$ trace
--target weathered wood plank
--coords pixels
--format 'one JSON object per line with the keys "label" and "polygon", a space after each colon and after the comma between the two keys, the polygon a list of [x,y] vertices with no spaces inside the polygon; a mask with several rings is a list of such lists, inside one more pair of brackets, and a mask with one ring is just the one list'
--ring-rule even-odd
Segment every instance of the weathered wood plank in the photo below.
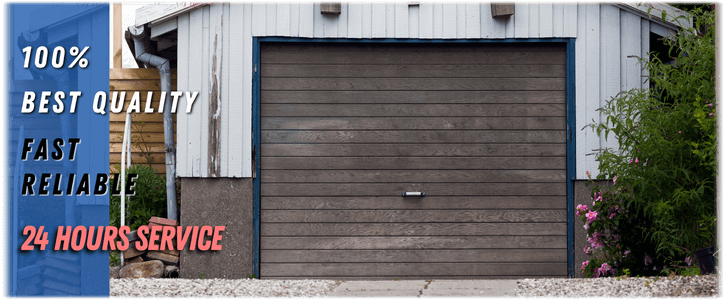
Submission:
{"label": "weathered wood plank", "polygon": [[509,182],[564,182],[566,178],[565,170],[267,170],[261,174],[261,183],[284,183],[293,182],[310,183],[314,182],[327,183],[335,182],[350,183],[383,182]]}
{"label": "weathered wood plank", "polygon": [[261,169],[266,170],[305,170],[324,169],[329,170],[338,169],[383,170],[387,169],[398,170],[417,170],[421,169],[438,170],[463,170],[468,169],[485,170],[506,169],[510,170],[529,169],[560,170],[565,169],[565,160],[561,157],[518,157],[511,159],[500,157],[397,157],[393,158],[387,157],[263,157],[261,161]]}
{"label": "weathered wood plank", "polygon": [[293,90],[297,91],[314,90],[414,90],[535,90],[555,90],[564,91],[566,86],[565,79],[561,78],[262,78],[260,90]]}
{"label": "weathered wood plank", "polygon": [[[149,91],[160,91],[161,89],[159,80],[110,80],[109,85],[109,89],[113,91],[121,91],[125,90],[130,91],[142,91],[140,90]],[[177,90],[176,82],[172,80],[172,85],[171,90]]]}
{"label": "weathered wood plank", "polygon": [[[158,69],[152,68],[123,69],[119,68],[115,68],[113,69],[109,69],[109,78],[112,80],[138,80],[142,79],[155,80],[159,80],[160,78]],[[177,79],[177,69],[171,69],[171,79],[173,80]],[[188,17],[187,15],[182,22],[186,22],[181,26],[185,25],[188,27]],[[188,28],[186,27],[187,38],[188,40]]]}
{"label": "weathered wood plank", "polygon": [[566,195],[566,187],[564,183],[436,183],[318,183],[268,183],[261,187],[261,196],[348,196],[352,195],[361,196],[389,196],[399,195],[403,192],[410,191],[423,191],[429,196],[501,196],[507,195],[518,196],[534,195],[551,196],[561,196]]}
{"label": "weathered wood plank", "polygon": [[260,114],[264,117],[304,117],[308,116],[319,117],[329,116],[334,117],[398,117],[405,116],[428,117],[444,116],[477,117],[497,116],[501,117],[514,116],[528,117],[533,116],[560,117],[566,115],[565,104],[488,104],[484,105],[470,104],[427,104],[417,105],[395,104],[329,104],[325,105],[319,104],[262,104]]}
{"label": "weathered wood plank", "polygon": [[[433,47],[428,51],[412,51],[411,47],[399,46],[397,52],[392,52],[390,48],[382,47],[380,51],[361,51],[357,49],[350,49],[340,48],[335,51],[324,51],[320,49],[314,49],[300,50],[290,49],[275,51],[261,51],[261,63],[278,63],[331,64],[376,64],[380,65],[401,64],[423,64],[437,62],[444,64],[488,64],[492,65],[501,64],[565,64],[565,52],[543,51],[539,52],[513,51],[504,52],[498,47],[494,46],[482,47],[477,52],[467,51],[450,51],[454,48],[437,49]],[[483,51],[487,48],[494,48],[498,51]],[[353,56],[356,60],[350,60]]]}
{"label": "weathered wood plank", "polygon": [[315,249],[319,250],[332,249],[348,249],[352,250],[375,249],[462,249],[498,249],[515,248],[550,249],[555,248],[566,249],[566,236],[482,236],[480,237],[268,237],[261,240],[261,249]]}
{"label": "weathered wood plank", "polygon": [[465,104],[469,103],[474,104],[496,103],[501,104],[565,104],[565,92],[559,91],[384,91],[266,91],[260,94],[262,103],[296,103],[365,104],[377,103],[388,104]]}
{"label": "weathered wood plank", "polygon": [[431,130],[421,131],[290,131],[278,130],[276,131],[262,131],[261,138],[261,143],[312,143],[316,144],[331,143],[435,143],[443,144],[452,143],[470,144],[475,143],[501,143],[510,144],[523,143],[527,144],[538,143],[565,143],[565,131],[472,131],[435,131]]}
{"label": "weathered wood plank", "polygon": [[296,77],[311,78],[339,77],[366,78],[402,77],[411,78],[443,77],[456,78],[565,78],[565,65],[328,65],[306,64],[262,64],[261,69],[262,78],[283,77],[292,78]]}
{"label": "weathered wood plank", "polygon": [[398,263],[411,262],[496,262],[500,263],[507,262],[564,262],[567,258],[567,253],[565,249],[472,249],[450,250],[273,250],[269,249],[261,253],[260,260],[264,263],[286,263],[323,262],[327,263],[340,262],[350,263],[355,262],[367,263],[374,262],[394,262]]}
{"label": "weathered wood plank", "polygon": [[567,275],[567,263],[438,263],[434,264],[428,263],[304,263],[277,264],[265,263],[261,265],[264,276],[319,276],[323,275],[330,276],[340,275],[357,276],[389,276],[394,275],[399,276],[404,275],[408,276],[421,275],[437,276],[460,275],[480,276],[485,275]]}
{"label": "weathered wood plank", "polygon": [[533,223],[567,222],[566,211],[562,210],[262,210],[261,215],[261,222],[308,223],[355,223],[368,222],[403,223],[442,223],[500,222]]}
{"label": "weathered wood plank", "polygon": [[262,210],[286,209],[304,209],[327,210],[354,209],[419,209],[445,210],[468,209],[549,209],[566,210],[566,197],[560,196],[496,196],[492,197],[480,196],[452,196],[444,197],[428,196],[418,199],[395,196],[389,197],[261,197],[261,206]]}
{"label": "weathered wood plank", "polygon": [[377,129],[394,130],[409,129],[458,130],[481,129],[517,130],[528,129],[544,130],[549,129],[565,129],[566,117],[437,117],[407,118],[385,117],[374,118],[348,117],[343,118],[335,117],[267,117],[262,120],[261,130],[291,129],[302,130],[366,130]]}
{"label": "weathered wood plank", "polygon": [[566,221],[558,223],[303,223],[265,223],[261,228],[261,237],[284,236],[404,236],[478,236],[482,235],[491,236],[545,235],[566,235],[567,229]]}
{"label": "weathered wood plank", "polygon": [[473,156],[488,157],[519,157],[523,156],[534,157],[563,157],[566,152],[566,144],[402,144],[321,144],[317,145],[311,144],[300,144],[296,145],[282,144],[262,144],[261,156],[293,156],[297,157],[314,156],[355,156],[378,157],[424,156],[459,157]]}

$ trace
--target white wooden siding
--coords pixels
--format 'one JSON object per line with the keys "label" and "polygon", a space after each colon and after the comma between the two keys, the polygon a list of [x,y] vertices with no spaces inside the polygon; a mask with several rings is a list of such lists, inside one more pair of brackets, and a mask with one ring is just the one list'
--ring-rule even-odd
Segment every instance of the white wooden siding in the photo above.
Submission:
{"label": "white wooden siding", "polygon": [[[212,161],[219,160],[220,169],[217,173],[222,177],[252,177],[252,126],[251,122],[252,94],[252,37],[269,36],[324,38],[502,39],[507,38],[576,38],[576,77],[576,178],[585,179],[585,170],[597,175],[597,163],[594,155],[587,155],[602,147],[613,146],[612,142],[601,139],[589,129],[581,130],[587,123],[601,119],[596,110],[607,100],[621,91],[640,86],[646,87],[641,78],[642,72],[636,58],[627,56],[647,54],[651,21],[612,5],[545,3],[537,5],[515,4],[515,16],[504,18],[491,18],[490,3],[423,3],[409,6],[405,3],[360,3],[342,4],[340,15],[322,15],[319,4],[212,4],[178,16],[179,51],[178,90],[201,91],[192,114],[178,117],[179,148],[176,174],[181,177],[215,177],[215,169],[208,166]],[[213,73],[211,67],[214,53],[218,54],[218,91],[221,101],[220,157],[215,157],[209,149],[209,104]],[[223,46],[215,52],[213,44],[216,35]]]}

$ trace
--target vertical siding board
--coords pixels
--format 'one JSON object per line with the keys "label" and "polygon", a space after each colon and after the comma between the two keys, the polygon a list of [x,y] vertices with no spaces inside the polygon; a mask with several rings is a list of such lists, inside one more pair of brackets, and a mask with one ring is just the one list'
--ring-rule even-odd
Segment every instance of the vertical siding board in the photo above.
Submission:
{"label": "vertical siding board", "polygon": [[409,24],[408,19],[409,15],[408,8],[408,4],[405,2],[398,2],[394,4],[395,16],[395,28],[394,26],[395,33],[394,37],[399,38],[409,38],[409,33],[408,28]]}
{"label": "vertical siding board", "polygon": [[211,60],[210,45],[214,44],[210,37],[213,36],[210,32],[210,6],[206,6],[202,7],[203,13],[202,37],[201,41],[202,47],[202,87],[200,92],[201,100],[200,104],[201,112],[199,123],[200,134],[199,145],[200,143],[199,166],[199,176],[204,177],[208,177],[208,143],[209,139],[208,130],[209,103],[210,85],[209,79],[211,76]]}
{"label": "vertical siding board", "polygon": [[552,36],[556,38],[564,37],[564,22],[565,24],[564,15],[564,8],[563,4],[553,4],[552,7]]}
{"label": "vertical siding board", "polygon": [[222,11],[220,27],[222,39],[221,57],[216,58],[220,61],[221,70],[221,76],[219,79],[221,93],[219,95],[220,102],[219,103],[220,107],[217,114],[219,117],[218,122],[220,122],[219,144],[221,148],[219,152],[219,175],[222,177],[229,177],[229,171],[230,152],[229,121],[229,117],[230,89],[229,85],[230,61],[230,20],[229,16],[230,12],[230,4],[225,2],[222,6]]}
{"label": "vertical siding board", "polygon": [[553,8],[551,3],[544,3],[539,5],[539,38],[548,38],[552,37],[553,33]]}
{"label": "vertical siding board", "polygon": [[448,39],[457,38],[457,20],[456,22],[457,14],[457,8],[456,4],[446,3],[443,6],[443,34],[442,38]]}
{"label": "vertical siding board", "polygon": [[530,5],[526,4],[515,4],[515,15],[514,13],[515,20],[515,24],[514,29],[516,38],[525,38],[529,37],[529,9]]}
{"label": "vertical siding board", "polygon": [[456,6],[456,37],[461,39],[466,37],[466,3],[457,3]]}
{"label": "vertical siding board", "polygon": [[266,21],[265,25],[266,29],[265,32],[267,36],[273,36],[277,35],[277,8],[275,3],[267,3],[266,6]]}
{"label": "vertical siding board", "polygon": [[489,38],[493,37],[494,25],[495,21],[492,17],[491,12],[491,3],[481,3],[479,7],[480,11],[480,24],[479,22],[480,30],[480,34],[481,38]]}
{"label": "vertical siding board", "polygon": [[531,4],[533,5],[529,5],[529,14],[528,12],[529,20],[528,22],[529,26],[529,36],[527,37],[535,37],[533,38],[539,37],[540,26],[539,19],[540,15],[539,14],[539,10],[540,6],[535,4]]}
{"label": "vertical siding board", "polygon": [[314,5],[311,3],[300,3],[299,30],[299,37],[307,37],[309,38],[314,36],[313,32],[314,24],[313,26],[314,20]]}
{"label": "vertical siding board", "polygon": [[381,38],[386,36],[387,5],[386,4],[378,3],[374,3],[372,6],[372,38]]}
{"label": "vertical siding board", "polygon": [[504,18],[505,24],[505,38],[514,38],[515,36],[515,25],[516,15],[515,15],[508,17]]}
{"label": "vertical siding board", "polygon": [[621,18],[620,33],[621,41],[621,91],[625,91],[640,87],[640,65],[637,58],[641,55],[640,17],[628,12],[620,10]]}
{"label": "vertical siding board", "polygon": [[[649,56],[648,54],[650,51],[649,47],[650,43],[650,21],[646,19],[641,19],[641,52],[640,57],[649,60]],[[645,89],[649,88],[648,71],[645,67],[645,63],[640,64],[641,72],[641,76],[640,78],[641,88]]]}
{"label": "vertical siding board", "polygon": [[202,40],[203,36],[203,19],[204,9],[198,9],[190,12],[189,25],[189,58],[194,58],[189,60],[189,81],[188,86],[190,91],[198,91],[200,92],[195,102],[194,108],[188,116],[187,129],[189,129],[188,139],[187,168],[187,174],[191,177],[199,177],[199,167],[200,145],[201,131],[199,127],[201,120],[203,101],[204,96],[202,92],[202,72],[203,68],[202,63],[202,43],[194,42]]}
{"label": "vertical siding board", "polygon": [[[178,42],[178,50],[177,55],[178,59],[177,68],[177,89],[181,91],[192,91],[189,87],[189,29],[189,12],[178,17]],[[177,175],[181,177],[188,177],[187,169],[188,147],[189,143],[188,134],[191,132],[187,129],[188,119],[188,114],[179,109],[177,112],[177,127],[176,131],[177,137],[177,159],[176,163]],[[179,108],[184,107],[186,110],[186,105],[188,101],[185,94],[184,97],[185,101],[179,101]]]}
{"label": "vertical siding board", "polygon": [[314,23],[313,21],[314,29],[313,34],[315,38],[320,38],[325,36],[325,18],[321,13],[320,3],[316,3],[315,5],[314,3],[313,17]]}
{"label": "vertical siding board", "polygon": [[420,38],[420,30],[419,26],[420,18],[420,5],[408,6],[408,38]]}
{"label": "vertical siding board", "polygon": [[[576,136],[576,140],[579,144],[576,148],[576,179],[586,179],[585,171],[596,172],[591,166],[592,156],[587,155],[592,149],[596,149],[599,141],[592,138],[596,134],[590,129],[585,127],[590,121],[592,107],[589,105],[587,84],[589,81],[588,63],[587,61],[588,55],[587,51],[588,45],[589,30],[587,26],[586,18],[579,18],[577,23],[578,37],[575,41],[575,82],[576,88],[575,93],[575,97],[576,118],[574,132]],[[587,14],[587,5],[577,5],[579,14],[583,16]]]}
{"label": "vertical siding board", "polygon": [[337,25],[338,23],[338,33],[337,37],[346,37],[348,34],[348,4],[346,3],[342,3],[341,6],[341,13],[338,18]]}
{"label": "vertical siding board", "polygon": [[[605,102],[620,92],[620,63],[618,63],[620,59],[620,9],[612,5],[601,5],[601,16],[600,20],[601,36],[600,46],[602,50],[600,57],[601,72],[600,107],[605,106]],[[617,143],[612,135],[606,140],[604,134],[601,138],[601,147],[606,147],[617,151]],[[602,115],[599,122],[606,122],[606,116]]]}
{"label": "vertical siding board", "polygon": [[348,38],[362,38],[362,3],[350,3],[348,6]]}
{"label": "vertical siding board", "polygon": [[[599,113],[595,110],[600,107],[600,55],[601,50],[600,39],[600,5],[596,4],[586,5],[579,6],[586,11],[578,21],[585,24],[585,32],[578,34],[578,41],[582,38],[586,41],[584,66],[586,66],[585,75],[586,79],[585,86],[585,96],[583,108],[587,110],[584,112],[585,120],[585,124],[595,121],[599,121]],[[598,149],[602,147],[599,137],[592,130],[586,129],[586,135],[580,148],[584,148],[585,153],[591,153],[594,149]],[[582,179],[586,178],[585,171],[589,170],[593,177],[599,175],[598,165],[593,154],[585,157],[586,162],[584,170],[578,170]]]}
{"label": "vertical siding board", "polygon": [[244,4],[243,31],[243,73],[244,79],[242,83],[243,88],[240,96],[242,101],[241,114],[241,118],[236,118],[243,125],[240,127],[241,131],[242,150],[241,153],[241,166],[242,167],[241,177],[252,177],[252,170],[255,166],[252,165],[252,90],[252,74],[253,68],[252,64],[253,50],[253,37],[251,29],[252,27],[252,6],[249,4]]}
{"label": "vertical siding board", "polygon": [[563,37],[578,37],[578,20],[582,14],[578,14],[578,4],[564,4],[563,11],[564,16],[563,33]]}
{"label": "vertical siding board", "polygon": [[444,37],[444,5],[440,3],[433,3],[433,38],[440,39]]}
{"label": "vertical siding board", "polygon": [[466,37],[470,39],[476,39],[481,38],[480,17],[481,17],[480,12],[480,3],[469,3],[469,2],[465,4],[466,14]]}
{"label": "vertical siding board", "polygon": [[238,116],[244,115],[243,96],[247,90],[244,89],[244,82],[245,78],[244,69],[245,60],[244,51],[244,33],[245,27],[244,20],[244,5],[240,4],[230,4],[228,17],[224,21],[229,23],[229,46],[225,47],[228,51],[225,55],[225,61],[229,62],[227,69],[229,73],[228,80],[228,91],[226,94],[225,102],[228,108],[226,113],[228,121],[228,168],[227,172],[229,177],[242,177],[242,172],[243,143],[244,139],[242,135],[243,122],[251,121]]}
{"label": "vertical siding board", "polygon": [[265,21],[266,15],[266,4],[253,4],[253,13],[252,32],[254,36],[263,36],[266,34],[265,29],[266,19]]}
{"label": "vertical siding board", "polygon": [[276,35],[281,36],[290,36],[291,32],[291,27],[290,21],[291,13],[291,5],[288,3],[280,3],[276,5],[276,23],[277,31]]}
{"label": "vertical siding board", "polygon": [[396,20],[395,11],[395,4],[391,3],[387,3],[386,6],[386,19],[385,23],[386,27],[385,37],[390,38],[394,38],[395,36],[395,18]]}
{"label": "vertical siding board", "polygon": [[372,3],[365,3],[361,5],[361,34],[363,38],[372,38]]}
{"label": "vertical siding board", "polygon": [[430,39],[434,37],[434,4],[426,2],[420,4],[419,15],[419,23],[418,27],[419,33],[419,37],[423,39]]}
{"label": "vertical siding board", "polygon": [[513,37],[513,32],[514,22],[513,20],[514,16],[493,18],[491,15],[491,5],[488,4],[483,6],[482,12],[486,11],[486,15],[482,13],[482,23],[490,25],[490,33],[489,37],[493,38],[500,39],[507,37],[507,27],[509,26],[511,31],[509,37]]}
{"label": "vertical siding board", "polygon": [[300,13],[300,3],[294,3],[290,5],[290,36],[297,37],[299,37]]}

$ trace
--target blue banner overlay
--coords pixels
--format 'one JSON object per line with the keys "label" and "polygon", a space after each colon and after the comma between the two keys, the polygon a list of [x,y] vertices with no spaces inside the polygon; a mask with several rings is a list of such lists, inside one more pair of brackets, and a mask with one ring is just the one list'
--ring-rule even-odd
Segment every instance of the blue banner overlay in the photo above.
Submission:
{"label": "blue banner overlay", "polygon": [[[71,295],[109,296],[108,268],[109,260],[108,251],[93,251],[53,250],[58,226],[109,226],[109,193],[94,193],[98,174],[109,174],[109,116],[93,112],[94,97],[98,91],[109,92],[109,4],[12,4],[8,6],[8,40],[6,44],[9,63],[7,72],[9,130],[6,148],[8,167],[5,175],[8,180],[7,197],[8,201],[7,248],[10,252],[7,271],[8,291],[11,296]],[[35,230],[23,230],[31,225]],[[48,241],[43,250],[43,239]],[[30,247],[34,250],[20,250]]]}

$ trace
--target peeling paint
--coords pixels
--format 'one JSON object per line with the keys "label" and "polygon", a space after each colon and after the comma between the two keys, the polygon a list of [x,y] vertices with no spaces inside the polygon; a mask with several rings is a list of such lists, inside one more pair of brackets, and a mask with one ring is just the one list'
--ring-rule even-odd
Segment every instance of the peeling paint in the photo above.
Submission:
{"label": "peeling paint", "polygon": [[[221,148],[221,119],[220,115],[221,103],[221,79],[222,70],[221,63],[219,65],[217,54],[221,52],[221,47],[222,43],[217,41],[222,33],[215,33],[213,48],[211,83],[209,98],[208,133],[208,154],[209,156],[207,169],[210,177],[221,177],[221,168],[220,164]],[[221,62],[221,58],[218,59]]]}

